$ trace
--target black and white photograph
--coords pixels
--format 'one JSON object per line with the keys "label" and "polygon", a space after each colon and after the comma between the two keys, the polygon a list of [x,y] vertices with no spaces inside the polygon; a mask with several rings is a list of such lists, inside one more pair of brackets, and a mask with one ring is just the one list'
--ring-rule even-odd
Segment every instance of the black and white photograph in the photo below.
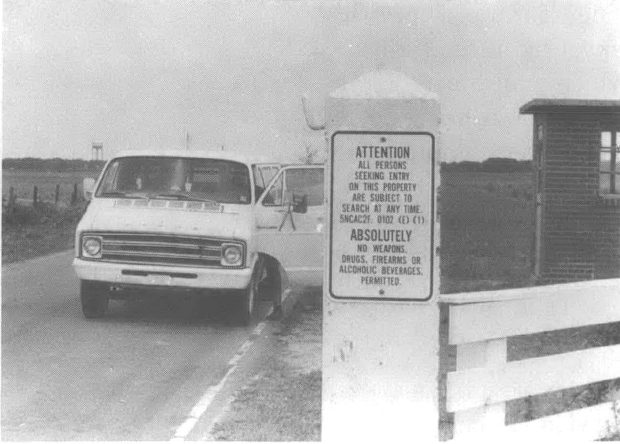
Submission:
{"label": "black and white photograph", "polygon": [[0,439],[6,442],[207,442],[561,442],[620,441],[620,0],[2,0],[2,215]]}

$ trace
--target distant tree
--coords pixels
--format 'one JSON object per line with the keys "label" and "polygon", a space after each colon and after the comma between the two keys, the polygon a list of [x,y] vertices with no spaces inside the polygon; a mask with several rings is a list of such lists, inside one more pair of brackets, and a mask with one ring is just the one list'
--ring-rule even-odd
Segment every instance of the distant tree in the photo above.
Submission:
{"label": "distant tree", "polygon": [[306,141],[305,147],[305,151],[303,155],[298,158],[301,163],[307,164],[311,164],[316,162],[317,149],[313,149],[310,143]]}
{"label": "distant tree", "polygon": [[489,158],[482,162],[481,167],[483,172],[508,172],[516,170],[517,163],[519,162],[515,159],[509,158]]}
{"label": "distant tree", "polygon": [[441,170],[447,172],[510,172],[531,171],[532,165],[531,160],[519,160],[511,158],[490,158],[481,162],[471,161],[450,162],[450,163],[443,162],[441,165]]}
{"label": "distant tree", "polygon": [[32,171],[47,171],[60,172],[81,171],[100,172],[105,164],[104,160],[93,160],[87,161],[83,159],[66,159],[58,158],[46,159],[28,157],[24,158],[6,158],[2,160],[2,169],[12,169]]}

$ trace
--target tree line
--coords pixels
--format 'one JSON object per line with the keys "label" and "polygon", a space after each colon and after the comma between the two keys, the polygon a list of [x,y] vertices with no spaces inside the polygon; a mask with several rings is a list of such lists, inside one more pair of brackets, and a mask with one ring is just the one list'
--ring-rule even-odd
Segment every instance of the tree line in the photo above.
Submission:
{"label": "tree line", "polygon": [[[56,158],[47,159],[27,157],[25,158],[7,158],[2,160],[2,167],[6,170],[12,169],[21,170],[39,171],[62,172],[85,171],[97,172],[101,171],[106,161],[100,160],[68,159]],[[519,160],[511,158],[505,158],[493,157],[480,162],[476,161],[442,162],[441,167],[442,171],[451,172],[514,172],[531,171],[532,167],[532,160]],[[311,163],[315,153],[307,149],[306,155],[300,161]]]}
{"label": "tree line", "polygon": [[66,172],[83,171],[97,172],[101,171],[105,163],[104,160],[65,159],[59,158],[50,158],[46,159],[29,157],[23,158],[6,158],[2,160],[2,166],[3,170],[11,170],[9,169],[32,171]]}
{"label": "tree line", "polygon": [[519,160],[511,158],[494,158],[489,158],[481,162],[471,161],[452,162],[448,163],[444,162],[441,163],[441,170],[447,172],[496,172],[500,173],[515,172],[528,172],[532,170],[532,160]]}

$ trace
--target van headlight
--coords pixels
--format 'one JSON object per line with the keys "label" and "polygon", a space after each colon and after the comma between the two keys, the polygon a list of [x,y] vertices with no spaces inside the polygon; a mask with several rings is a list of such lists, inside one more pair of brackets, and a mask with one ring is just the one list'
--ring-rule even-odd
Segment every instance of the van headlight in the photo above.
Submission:
{"label": "van headlight", "polygon": [[243,263],[243,246],[239,244],[227,243],[223,243],[221,253],[222,254],[221,261],[221,266],[241,266]]}
{"label": "van headlight", "polygon": [[99,236],[83,236],[82,241],[82,256],[86,258],[101,258],[102,254],[102,238]]}

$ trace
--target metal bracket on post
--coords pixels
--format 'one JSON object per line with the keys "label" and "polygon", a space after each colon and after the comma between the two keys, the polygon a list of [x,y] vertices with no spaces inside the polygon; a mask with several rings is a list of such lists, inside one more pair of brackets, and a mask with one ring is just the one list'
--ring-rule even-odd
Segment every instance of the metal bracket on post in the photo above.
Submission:
{"label": "metal bracket on post", "polygon": [[301,98],[302,105],[304,112],[304,116],[307,124],[310,129],[315,130],[325,130],[325,123],[318,123],[311,112],[309,108],[307,95],[303,94]]}

